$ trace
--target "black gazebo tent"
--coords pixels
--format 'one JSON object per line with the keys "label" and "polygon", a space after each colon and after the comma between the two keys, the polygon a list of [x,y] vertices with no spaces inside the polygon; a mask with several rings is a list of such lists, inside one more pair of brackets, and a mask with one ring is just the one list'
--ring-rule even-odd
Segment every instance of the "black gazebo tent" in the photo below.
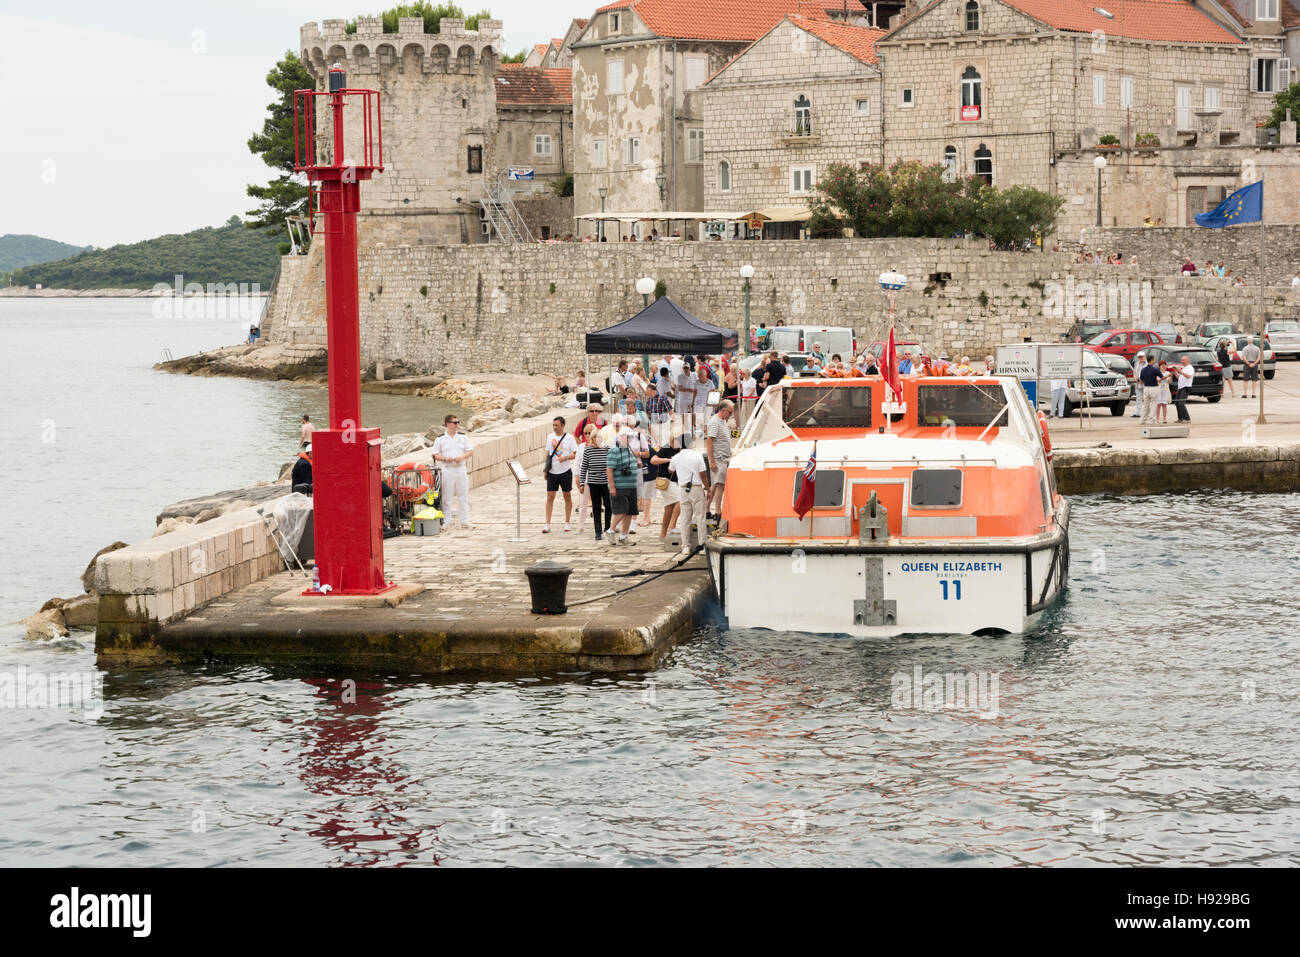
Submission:
{"label": "black gazebo tent", "polygon": [[655,301],[633,317],[601,330],[586,334],[585,350],[588,355],[619,354],[623,355],[659,353],[715,355],[736,349],[738,340],[735,330],[714,326],[699,319],[665,297]]}

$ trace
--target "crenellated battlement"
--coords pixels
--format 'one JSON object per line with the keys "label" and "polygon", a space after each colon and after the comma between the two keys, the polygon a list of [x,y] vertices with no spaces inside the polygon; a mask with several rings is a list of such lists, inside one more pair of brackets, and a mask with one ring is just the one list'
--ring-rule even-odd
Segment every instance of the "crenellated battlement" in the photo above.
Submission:
{"label": "crenellated battlement", "polygon": [[379,17],[358,17],[356,33],[347,33],[342,18],[303,24],[300,33],[302,59],[318,81],[323,81],[328,68],[336,62],[342,63],[349,73],[379,72],[391,68],[403,73],[413,68],[425,73],[467,74],[481,71],[496,73],[500,60],[504,33],[502,20],[482,19],[477,30],[467,30],[463,19],[445,18],[439,20],[439,33],[425,33],[422,17],[399,17],[397,33],[385,33]]}

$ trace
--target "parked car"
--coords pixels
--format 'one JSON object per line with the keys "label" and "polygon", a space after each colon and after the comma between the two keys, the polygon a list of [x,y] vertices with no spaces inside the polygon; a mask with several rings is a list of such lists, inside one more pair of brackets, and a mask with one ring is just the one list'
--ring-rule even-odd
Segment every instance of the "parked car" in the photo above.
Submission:
{"label": "parked car", "polygon": [[1223,392],[1223,379],[1222,368],[1212,352],[1202,346],[1183,346],[1166,344],[1150,346],[1145,352],[1148,360],[1157,363],[1163,359],[1175,368],[1181,366],[1183,356],[1188,355],[1195,370],[1194,380],[1190,392],[1191,397],[1205,397],[1208,402],[1216,403],[1221,399]]}
{"label": "parked car", "polygon": [[[1232,341],[1235,349],[1239,351],[1245,346],[1248,340],[1259,346],[1259,336],[1238,335],[1213,337],[1205,343],[1205,348],[1216,355],[1220,341],[1227,339]],[[1264,378],[1270,380],[1274,378],[1276,367],[1276,354],[1274,350],[1268,347],[1270,342],[1265,338],[1265,345],[1261,364]],[[1234,378],[1240,379],[1244,371],[1244,362],[1237,358],[1232,364],[1232,370]]]}
{"label": "parked car", "polygon": [[[1102,356],[1086,348],[1082,351],[1083,363],[1083,380],[1072,378],[1068,380],[1065,408],[1065,416],[1070,416],[1074,410],[1086,404],[1095,410],[1108,406],[1113,416],[1122,416],[1129,400],[1131,391],[1125,376],[1108,368]],[[1050,408],[1051,402],[1050,382],[1044,379],[1040,384],[1038,407],[1045,409]]]}
{"label": "parked car", "polygon": [[[1135,396],[1135,377],[1132,364],[1122,356],[1109,353],[1102,353],[1098,351],[1097,353],[1109,370],[1115,374],[1124,376],[1129,387],[1129,400]],[[1094,347],[1088,346],[1087,348],[1093,351],[1097,351]]]}
{"label": "parked car", "polygon": [[1211,339],[1222,336],[1237,334],[1239,331],[1230,322],[1208,322],[1199,324],[1191,333],[1191,341],[1196,344],[1205,345]]}
{"label": "parked car", "polygon": [[1111,322],[1105,319],[1094,319],[1076,320],[1063,335],[1062,340],[1069,342],[1088,342],[1101,332],[1109,331],[1112,327]]}
{"label": "parked car", "polygon": [[1149,326],[1152,330],[1159,334],[1163,342],[1167,344],[1181,345],[1185,343],[1184,335],[1177,330],[1176,326],[1172,323],[1156,323]]}
{"label": "parked car", "polygon": [[1164,339],[1154,331],[1137,329],[1106,330],[1087,340],[1086,345],[1100,353],[1108,353],[1120,356],[1131,362],[1138,352],[1150,345],[1163,343]]}
{"label": "parked car", "polygon": [[1300,358],[1300,320],[1294,319],[1276,319],[1265,322],[1265,337],[1278,357],[1285,355],[1293,359]]}

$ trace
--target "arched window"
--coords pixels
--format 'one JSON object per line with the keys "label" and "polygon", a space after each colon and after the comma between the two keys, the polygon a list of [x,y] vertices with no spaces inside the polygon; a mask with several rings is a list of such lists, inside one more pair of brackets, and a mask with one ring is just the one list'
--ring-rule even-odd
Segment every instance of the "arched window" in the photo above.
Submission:
{"label": "arched window", "polygon": [[965,32],[978,32],[980,12],[979,5],[975,0],[968,0],[965,6]]}
{"label": "arched window", "polygon": [[944,172],[943,177],[945,181],[951,183],[956,181],[957,175],[957,152],[954,146],[949,145],[944,148],[943,157]]}
{"label": "arched window", "polygon": [[974,153],[974,169],[975,175],[983,178],[988,185],[992,185],[993,179],[993,167],[992,154],[982,142]]}
{"label": "arched window", "polygon": [[980,75],[973,66],[968,66],[962,74],[961,83],[961,106],[966,107],[979,107],[982,103],[982,83]]}
{"label": "arched window", "polygon": [[809,99],[801,94],[794,102],[794,113],[795,119],[794,136],[806,136],[811,135],[811,105]]}
{"label": "arched window", "polygon": [[721,192],[729,192],[731,188],[731,178],[730,165],[728,161],[723,160],[719,164],[719,187]]}

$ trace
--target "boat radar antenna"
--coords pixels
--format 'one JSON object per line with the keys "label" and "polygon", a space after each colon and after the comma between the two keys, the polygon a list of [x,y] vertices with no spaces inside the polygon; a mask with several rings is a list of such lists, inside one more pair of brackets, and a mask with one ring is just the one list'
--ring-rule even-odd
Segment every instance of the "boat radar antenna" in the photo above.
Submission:
{"label": "boat radar antenna", "polygon": [[[889,335],[887,349],[895,348],[896,293],[907,286],[907,277],[891,268],[879,276],[879,282],[887,297],[889,306]],[[887,430],[892,419],[892,407],[901,399],[901,395],[895,394],[894,386],[889,375],[883,375],[891,397],[890,410],[885,412],[885,422]],[[896,355],[891,360],[896,362]],[[886,357],[882,354],[882,360]]]}

